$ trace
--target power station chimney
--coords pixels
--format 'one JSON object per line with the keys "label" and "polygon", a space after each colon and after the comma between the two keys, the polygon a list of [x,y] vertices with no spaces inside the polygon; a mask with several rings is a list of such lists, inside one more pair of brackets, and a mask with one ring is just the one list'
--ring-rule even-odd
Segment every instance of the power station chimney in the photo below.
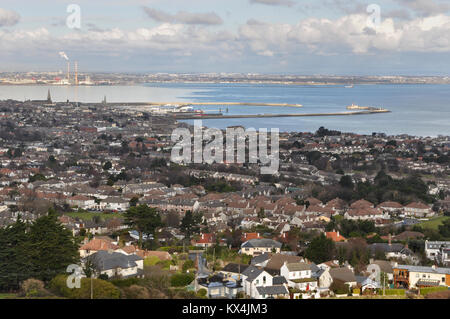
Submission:
{"label": "power station chimney", "polygon": [[75,85],[78,85],[78,63],[79,62],[75,61],[75,66],[74,64],[75,72]]}
{"label": "power station chimney", "polygon": [[70,83],[70,62],[68,59],[67,66],[67,79],[69,85]]}

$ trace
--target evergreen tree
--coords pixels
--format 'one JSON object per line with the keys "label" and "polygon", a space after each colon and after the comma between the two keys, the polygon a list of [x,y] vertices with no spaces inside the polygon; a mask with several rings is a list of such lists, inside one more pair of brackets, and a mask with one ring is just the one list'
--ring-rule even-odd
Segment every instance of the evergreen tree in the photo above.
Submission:
{"label": "evergreen tree", "polygon": [[0,230],[0,290],[4,291],[17,290],[21,282],[27,279],[32,278],[48,281],[57,275],[65,273],[67,266],[79,262],[78,245],[70,231],[64,228],[58,221],[54,211],[50,210],[48,215],[39,218],[30,225],[26,224],[19,219],[13,224]]}
{"label": "evergreen tree", "polygon": [[314,238],[308,247],[305,252],[305,257],[317,264],[333,259],[335,247],[333,240],[326,238],[324,234]]}
{"label": "evergreen tree", "polygon": [[28,255],[31,260],[32,270],[35,274],[33,277],[44,281],[49,281],[57,275],[65,273],[68,265],[72,264],[76,264],[79,260],[78,244],[70,231],[63,226],[57,219],[56,215],[53,211],[49,211],[49,215],[38,218],[31,226],[27,235],[29,242],[29,248]]}
{"label": "evergreen tree", "polygon": [[202,220],[202,215],[198,213],[199,214],[195,214],[191,212],[193,211],[187,211],[181,222],[180,229],[185,235],[186,239],[188,240],[190,239],[192,234],[198,232],[199,230],[199,226]]}
{"label": "evergreen tree", "polygon": [[26,234],[27,226],[19,217],[15,223],[0,230],[0,291],[4,291],[17,290],[21,282],[31,277],[30,270],[30,261],[28,255],[27,247],[29,242]]}
{"label": "evergreen tree", "polygon": [[139,205],[134,207],[130,207],[124,215],[125,219],[125,224],[137,230],[139,234],[139,246],[142,247],[142,242],[143,234],[150,235],[154,235],[157,228],[163,226],[162,220],[160,215],[155,208],[151,208],[144,204],[145,205]]}

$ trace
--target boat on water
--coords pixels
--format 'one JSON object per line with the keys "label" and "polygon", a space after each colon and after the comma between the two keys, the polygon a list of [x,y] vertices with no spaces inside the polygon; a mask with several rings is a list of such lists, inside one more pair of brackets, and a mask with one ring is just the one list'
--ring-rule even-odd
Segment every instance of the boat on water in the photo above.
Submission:
{"label": "boat on water", "polygon": [[374,107],[366,106],[362,106],[356,105],[352,103],[352,105],[348,106],[347,107],[348,110],[368,110],[375,109]]}
{"label": "boat on water", "polygon": [[352,84],[350,85],[345,86],[345,88],[352,88],[355,86]]}

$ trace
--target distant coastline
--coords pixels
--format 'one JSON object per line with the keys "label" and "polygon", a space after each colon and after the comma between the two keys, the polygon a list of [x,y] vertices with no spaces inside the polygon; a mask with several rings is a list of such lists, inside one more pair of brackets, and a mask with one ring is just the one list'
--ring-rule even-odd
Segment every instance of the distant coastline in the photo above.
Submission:
{"label": "distant coastline", "polygon": [[154,83],[165,84],[171,83],[178,84],[247,84],[256,85],[260,84],[281,85],[314,86],[344,86],[347,88],[352,88],[356,85],[374,85],[389,84],[393,85],[412,84],[416,85],[427,84],[450,84],[450,76],[350,76],[328,75],[291,75],[251,74],[181,74],[159,73],[136,74],[116,73],[88,72],[79,74],[77,79],[84,79],[85,81],[75,81],[72,74],[68,77],[63,74],[56,72],[33,72],[29,73],[13,72],[0,72],[0,85],[43,85],[74,86],[78,82],[78,86],[141,85]]}

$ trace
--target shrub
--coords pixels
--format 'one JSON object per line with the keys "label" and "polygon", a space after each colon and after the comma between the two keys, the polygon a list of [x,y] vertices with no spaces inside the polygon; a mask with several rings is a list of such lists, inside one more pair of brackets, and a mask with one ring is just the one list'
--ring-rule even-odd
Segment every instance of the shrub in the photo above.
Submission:
{"label": "shrub", "polygon": [[194,279],[194,274],[190,273],[177,273],[179,274],[174,274],[170,279],[171,286],[176,287],[183,287],[189,285]]}
{"label": "shrub", "polygon": [[131,285],[130,287],[126,287],[122,289],[124,299],[150,299],[151,297],[149,292],[147,288],[141,286],[135,285]]}
{"label": "shrub", "polygon": [[163,260],[165,261],[160,261],[155,264],[163,269],[169,269],[171,264],[171,261],[169,260]]}
{"label": "shrub", "polygon": [[44,282],[41,281],[33,278],[23,281],[20,287],[20,296],[29,297],[43,297],[48,295],[48,293],[44,287]]}
{"label": "shrub", "polygon": [[194,261],[193,261],[189,259],[185,261],[182,268],[182,271],[185,272],[190,269],[195,267],[195,265]]}
{"label": "shrub", "polygon": [[160,262],[161,260],[156,256],[151,256],[144,259],[144,266],[153,266]]}
{"label": "shrub", "polygon": [[343,282],[339,280],[335,280],[330,286],[330,290],[334,292],[336,294],[348,294],[350,289],[349,285],[348,285]]}
{"label": "shrub", "polygon": [[203,288],[199,289],[197,292],[197,296],[202,297],[200,298],[205,298],[207,294],[207,290]]}
{"label": "shrub", "polygon": [[[91,293],[91,278],[81,278],[81,287],[72,289],[67,287],[67,280],[68,276],[64,275],[59,275],[51,280],[50,285],[50,289],[56,294],[63,297],[71,299],[90,299]],[[93,279],[93,299],[119,299],[120,295],[119,289],[109,282],[99,279]]]}
{"label": "shrub", "polygon": [[109,278],[110,277],[106,274],[100,274],[98,277],[98,279],[104,280],[108,280]]}
{"label": "shrub", "polygon": [[[385,295],[405,295],[405,290],[403,289],[385,289]],[[380,293],[382,294],[383,292],[381,289]]]}
{"label": "shrub", "polygon": [[442,286],[438,286],[440,287],[432,287],[420,288],[420,294],[425,296],[431,293],[445,291],[449,290],[447,289],[449,288]]}
{"label": "shrub", "polygon": [[112,284],[120,288],[127,287],[129,287],[133,285],[137,285],[139,283],[139,279],[137,278],[131,277],[133,278],[121,279],[115,279],[110,281]]}
{"label": "shrub", "polygon": [[243,291],[241,291],[236,294],[236,299],[243,299],[245,296]]}

